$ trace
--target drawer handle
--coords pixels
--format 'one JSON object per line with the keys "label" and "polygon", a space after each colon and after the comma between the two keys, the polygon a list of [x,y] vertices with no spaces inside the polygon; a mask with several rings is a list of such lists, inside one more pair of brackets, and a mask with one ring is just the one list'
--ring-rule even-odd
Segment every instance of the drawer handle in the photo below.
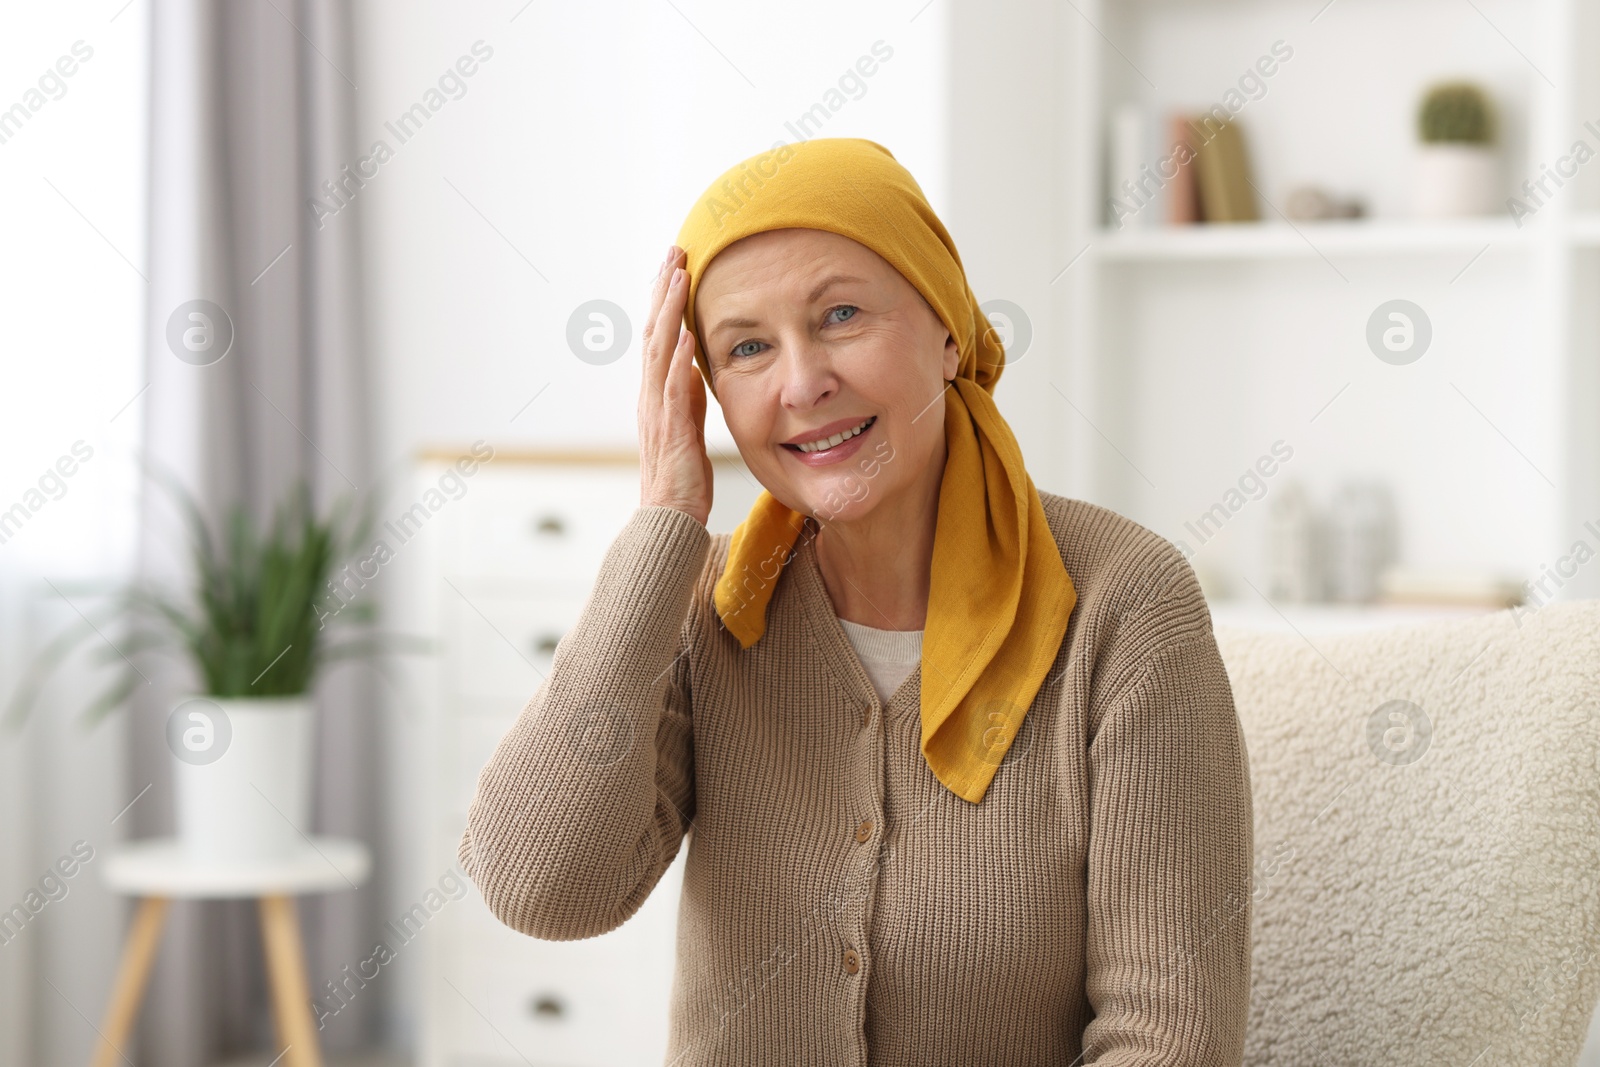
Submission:
{"label": "drawer handle", "polygon": [[566,1014],[566,1006],[563,1000],[554,994],[540,994],[531,999],[529,1006],[530,1014],[542,1021],[558,1021],[564,1018]]}
{"label": "drawer handle", "polygon": [[534,536],[549,536],[564,537],[567,533],[567,526],[565,521],[560,515],[547,514],[536,518],[533,524]]}
{"label": "drawer handle", "polygon": [[553,657],[560,640],[561,634],[544,634],[534,640],[534,649],[537,655],[546,658]]}

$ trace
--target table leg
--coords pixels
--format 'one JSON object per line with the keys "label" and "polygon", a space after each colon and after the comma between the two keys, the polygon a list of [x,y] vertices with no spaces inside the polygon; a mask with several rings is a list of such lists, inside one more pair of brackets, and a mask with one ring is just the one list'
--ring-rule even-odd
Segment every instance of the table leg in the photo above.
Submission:
{"label": "table leg", "polygon": [[287,1046],[282,1056],[287,1067],[321,1067],[322,1063],[311,1007],[301,938],[293,898],[280,894],[261,897],[260,910],[263,938],[280,1040]]}
{"label": "table leg", "polygon": [[169,903],[167,897],[142,897],[127,937],[110,998],[99,1032],[99,1037],[91,1061],[93,1067],[112,1067],[120,1060],[129,1062],[124,1050],[136,1018],[148,976],[156,954]]}

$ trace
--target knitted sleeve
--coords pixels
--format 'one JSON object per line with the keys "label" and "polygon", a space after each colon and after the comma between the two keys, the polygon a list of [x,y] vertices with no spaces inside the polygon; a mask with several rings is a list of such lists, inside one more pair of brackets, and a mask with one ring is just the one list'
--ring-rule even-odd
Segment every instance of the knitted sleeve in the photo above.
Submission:
{"label": "knitted sleeve", "polygon": [[1183,633],[1153,650],[1136,680],[1116,700],[1090,743],[1091,819],[1087,888],[1086,992],[1096,1015],[1083,1032],[1084,1067],[1131,1067],[1154,1064],[1193,1067],[1239,1067],[1250,1005],[1253,838],[1253,811],[1247,754],[1227,674],[1210,628]]}
{"label": "knitted sleeve", "polygon": [[708,556],[711,534],[694,516],[666,506],[638,507],[609,549],[577,623],[558,643],[551,669],[479,774],[459,850],[460,863],[498,919],[521,932],[550,940],[587,938],[616,929],[637,911],[675,857],[695,811],[687,638],[693,593]]}

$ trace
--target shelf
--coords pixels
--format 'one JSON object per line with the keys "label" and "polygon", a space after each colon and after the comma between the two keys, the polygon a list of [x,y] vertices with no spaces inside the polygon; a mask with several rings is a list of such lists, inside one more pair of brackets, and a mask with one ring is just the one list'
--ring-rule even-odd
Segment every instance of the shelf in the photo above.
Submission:
{"label": "shelf", "polygon": [[1214,625],[1260,631],[1299,633],[1310,635],[1342,633],[1411,625],[1441,620],[1477,617],[1500,609],[1486,607],[1457,605],[1363,604],[1345,604],[1328,602],[1286,603],[1274,607],[1259,600],[1218,600],[1209,602]]}
{"label": "shelf", "polygon": [[[1143,262],[1200,260],[1309,258],[1332,253],[1374,255],[1477,252],[1489,245],[1524,246],[1543,230],[1530,225],[1519,229],[1511,219],[1492,218],[1441,222],[1350,220],[1239,223],[1184,226],[1163,226],[1100,232],[1091,244],[1091,253],[1108,262]],[[1600,219],[1593,219],[1587,227],[1595,242],[1600,243]]]}

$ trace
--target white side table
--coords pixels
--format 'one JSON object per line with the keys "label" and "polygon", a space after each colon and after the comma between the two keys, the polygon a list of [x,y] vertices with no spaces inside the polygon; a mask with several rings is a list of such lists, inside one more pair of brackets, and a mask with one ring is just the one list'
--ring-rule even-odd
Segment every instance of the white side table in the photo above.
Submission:
{"label": "white side table", "polygon": [[266,864],[200,864],[185,854],[176,838],[145,839],[114,848],[101,869],[111,889],[141,900],[126,942],[92,1062],[93,1067],[110,1067],[125,1056],[122,1051],[137,1014],[170,901],[174,898],[203,899],[259,898],[263,939],[279,1037],[286,1047],[281,1055],[287,1067],[322,1067],[293,895],[355,888],[370,875],[371,853],[359,840],[313,836],[300,855]]}

